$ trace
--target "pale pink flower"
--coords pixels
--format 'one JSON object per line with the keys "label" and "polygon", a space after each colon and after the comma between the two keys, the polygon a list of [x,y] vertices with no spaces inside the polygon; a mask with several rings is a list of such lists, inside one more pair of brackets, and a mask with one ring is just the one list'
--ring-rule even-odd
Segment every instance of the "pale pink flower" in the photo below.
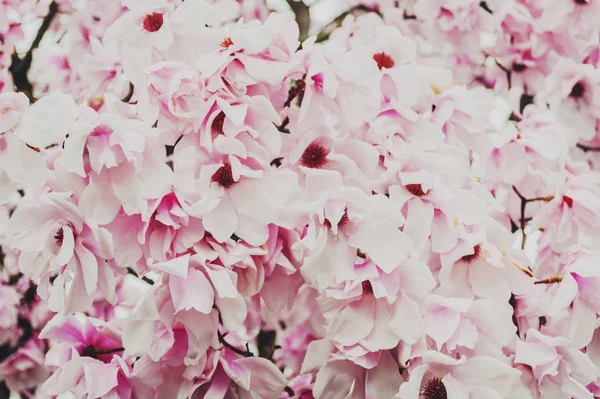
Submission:
{"label": "pale pink flower", "polygon": [[568,339],[561,337],[553,337],[545,335],[531,328],[527,333],[526,340],[517,342],[514,362],[528,365],[533,369],[533,374],[537,381],[537,394],[549,398],[559,398],[568,395],[578,399],[588,398],[592,399],[592,394],[584,387],[599,378],[599,370],[585,354],[576,349],[572,348],[571,343]]}

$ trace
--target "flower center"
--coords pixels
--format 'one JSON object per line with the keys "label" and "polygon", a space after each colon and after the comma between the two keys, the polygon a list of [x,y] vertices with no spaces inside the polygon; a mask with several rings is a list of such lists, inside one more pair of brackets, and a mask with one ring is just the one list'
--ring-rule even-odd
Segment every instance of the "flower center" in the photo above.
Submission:
{"label": "flower center", "polygon": [[512,70],[516,72],[523,72],[527,67],[527,66],[523,64],[516,63],[512,65]]}
{"label": "flower center", "polygon": [[563,202],[570,208],[572,208],[573,204],[573,199],[567,196],[563,196]]}
{"label": "flower center", "polygon": [[151,32],[155,32],[159,30],[162,26],[164,21],[163,16],[162,14],[158,13],[147,14],[143,22],[143,26],[146,31]]}
{"label": "flower center", "polygon": [[373,58],[377,64],[377,65],[380,70],[384,68],[388,69],[392,68],[395,64],[394,60],[388,55],[384,52],[380,52],[373,55]]}
{"label": "flower center", "polygon": [[231,38],[230,37],[226,37],[220,44],[221,47],[226,48],[227,48],[234,44]]}
{"label": "flower center", "polygon": [[329,152],[327,149],[316,142],[313,142],[307,147],[302,155],[300,160],[300,164],[305,167],[318,169],[323,167],[327,161],[327,156]]}
{"label": "flower center", "polygon": [[64,238],[64,232],[63,227],[62,227],[58,229],[58,230],[54,237],[54,238],[56,241],[57,246],[62,247]]}
{"label": "flower center", "polygon": [[216,182],[222,186],[226,188],[231,186],[236,183],[233,177],[232,172],[231,164],[227,163],[222,166],[215,172],[211,178],[211,182]]}
{"label": "flower center", "polygon": [[[344,213],[337,224],[338,229],[343,228],[349,221],[348,215],[346,210]],[[326,218],[324,224],[330,228],[332,228],[332,226],[331,222],[327,219]]]}
{"label": "flower center", "polygon": [[570,96],[577,99],[577,98],[581,98],[584,94],[585,92],[585,88],[584,84],[580,81],[581,82],[578,82],[574,85],[570,94]]}
{"label": "flower center", "polygon": [[441,380],[441,379],[434,377],[428,381],[423,389],[422,388],[421,395],[426,399],[447,399],[447,392],[445,386]]}
{"label": "flower center", "polygon": [[222,110],[214,119],[211,126],[211,134],[213,139],[214,139],[219,135],[224,135],[223,127],[225,118],[225,114]]}
{"label": "flower center", "polygon": [[373,292],[373,288],[371,282],[368,280],[364,280],[361,284],[363,293],[365,295],[374,293]]}
{"label": "flower center", "polygon": [[421,196],[425,195],[425,193],[422,188],[421,184],[409,184],[404,187],[409,191],[409,192],[416,196]]}
{"label": "flower center", "polygon": [[473,249],[474,253],[472,254],[466,255],[461,258],[464,261],[468,263],[472,263],[480,257],[481,253],[481,248],[480,244],[476,244]]}

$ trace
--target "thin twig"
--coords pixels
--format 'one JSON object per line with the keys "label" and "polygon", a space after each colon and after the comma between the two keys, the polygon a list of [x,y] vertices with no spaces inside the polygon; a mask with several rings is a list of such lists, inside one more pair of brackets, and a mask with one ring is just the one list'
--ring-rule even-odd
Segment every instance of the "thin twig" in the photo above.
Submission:
{"label": "thin twig", "polygon": [[[247,342],[246,345],[246,349],[245,351],[235,347],[226,341],[225,337],[229,332],[224,333],[224,334],[217,330],[218,339],[222,346],[244,357],[255,357],[255,355],[250,351]],[[284,390],[291,397],[295,396],[295,393],[291,387],[285,385]],[[220,310],[214,303],[213,305],[213,309],[217,310],[218,313],[219,323],[223,324],[221,315]]]}
{"label": "thin twig", "polygon": [[254,354],[250,351],[249,350],[247,346],[245,351],[237,348],[226,341],[225,340],[225,335],[224,335],[219,331],[217,331],[218,338],[220,343],[225,347],[238,354],[244,357],[254,357]]}
{"label": "thin twig", "polygon": [[585,152],[600,152],[600,147],[591,147],[580,144],[576,144],[576,147],[579,148]]}
{"label": "thin twig", "polygon": [[492,10],[489,7],[486,2],[487,1],[481,1],[479,4],[482,9],[491,14],[493,14]]}
{"label": "thin twig", "polygon": [[154,281],[151,279],[145,276],[140,277],[137,272],[130,267],[128,267],[127,270],[127,272],[151,285],[154,285]]}
{"label": "thin twig", "polygon": [[512,186],[513,190],[517,195],[521,201],[520,210],[520,229],[522,233],[521,249],[525,248],[526,239],[527,237],[525,232],[525,228],[526,224],[529,219],[525,218],[526,205],[531,202],[540,201],[549,202],[554,198],[553,196],[537,197],[529,199],[525,198],[519,191],[516,186]]}

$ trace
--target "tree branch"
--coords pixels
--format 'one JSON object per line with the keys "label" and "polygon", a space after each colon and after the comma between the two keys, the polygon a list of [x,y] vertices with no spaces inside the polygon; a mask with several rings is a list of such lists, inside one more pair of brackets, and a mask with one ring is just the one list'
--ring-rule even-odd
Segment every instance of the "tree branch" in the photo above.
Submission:
{"label": "tree branch", "polygon": [[49,28],[54,18],[58,14],[59,8],[58,3],[52,2],[49,7],[48,15],[45,16],[30,48],[22,60],[21,61],[15,52],[12,57],[12,63],[9,70],[13,78],[13,81],[17,91],[22,92],[28,96],[31,101],[35,101],[33,94],[33,88],[28,79],[27,75],[32,63],[32,59],[33,51],[38,48],[43,37]]}
{"label": "tree branch", "polygon": [[254,354],[249,350],[248,345],[246,345],[246,349],[245,351],[237,348],[226,341],[225,340],[225,335],[223,334],[219,331],[217,331],[218,338],[220,343],[225,347],[238,354],[244,357],[254,357]]}
{"label": "tree branch", "polygon": [[373,8],[369,7],[365,5],[360,4],[355,6],[349,10],[341,14],[333,20],[328,24],[318,33],[316,41],[317,43],[322,42],[328,39],[331,34],[336,28],[340,27],[343,21],[348,15],[352,15],[356,16],[371,12],[373,12],[382,17],[382,14],[377,10]]}
{"label": "tree branch", "polygon": [[[245,350],[237,348],[226,341],[225,337],[228,333],[222,334],[218,329],[217,332],[218,339],[222,346],[234,352],[235,353],[244,357],[256,357],[249,349],[248,344],[246,344]],[[294,391],[290,386],[285,386],[284,391],[291,397],[296,396]],[[218,314],[219,323],[222,324],[222,319],[220,311],[216,304],[213,304],[213,309],[217,310]]]}

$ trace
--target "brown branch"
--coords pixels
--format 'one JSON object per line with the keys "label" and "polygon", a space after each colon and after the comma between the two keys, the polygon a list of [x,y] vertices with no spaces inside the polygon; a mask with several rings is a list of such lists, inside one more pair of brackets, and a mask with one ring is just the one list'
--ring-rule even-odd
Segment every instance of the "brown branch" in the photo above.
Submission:
{"label": "brown branch", "polygon": [[134,87],[132,83],[130,81],[129,86],[129,90],[127,94],[122,100],[122,102],[129,103],[134,93]]}
{"label": "brown branch", "polygon": [[356,16],[368,13],[373,12],[382,17],[382,15],[379,11],[375,9],[365,5],[360,4],[355,6],[349,10],[341,14],[335,18],[329,23],[318,33],[316,41],[317,43],[322,42],[328,39],[331,34],[336,28],[340,27],[343,21],[348,15],[352,15]]}
{"label": "brown branch", "polygon": [[33,89],[32,85],[29,81],[27,75],[30,68],[31,68],[33,52],[40,44],[43,37],[49,28],[54,18],[58,14],[59,8],[58,3],[52,2],[49,7],[48,14],[45,16],[30,48],[22,60],[18,57],[16,53],[12,55],[12,63],[9,70],[13,78],[13,82],[17,91],[22,92],[28,96],[31,101],[35,101],[33,94]]}
{"label": "brown branch", "polygon": [[306,85],[305,78],[306,80],[306,75],[303,75],[303,77],[292,82],[292,84],[288,92],[288,96],[285,103],[284,102],[284,107],[290,107],[293,100],[297,97],[300,99],[300,97],[304,92]]}
{"label": "brown branch", "polygon": [[479,4],[482,9],[491,14],[493,14],[492,10],[489,7],[486,2],[487,1],[481,1]]}
{"label": "brown branch", "polygon": [[[245,350],[240,349],[232,345],[225,340],[225,336],[229,333],[222,334],[218,329],[217,332],[218,339],[222,346],[244,357],[255,357],[255,355],[250,351],[247,342],[246,345]],[[295,393],[291,387],[285,385],[284,390],[291,397],[295,396]],[[220,311],[216,304],[213,304],[213,309],[217,310],[218,313],[219,323],[222,324],[222,319]],[[279,348],[276,345],[274,348],[275,349]]]}
{"label": "brown branch", "polygon": [[521,201],[520,210],[520,229],[522,233],[521,249],[524,249],[527,237],[525,232],[525,228],[526,224],[529,219],[525,218],[526,205],[531,202],[540,201],[549,202],[554,198],[553,196],[539,197],[531,198],[529,199],[524,197],[518,190],[516,186],[512,186],[513,190],[517,195]]}
{"label": "brown branch", "polygon": [[288,130],[287,127],[290,121],[289,122],[289,117],[286,116],[282,122],[281,125],[275,125],[279,132],[287,134],[290,134],[289,128]]}
{"label": "brown branch", "polygon": [[310,28],[310,8],[301,0],[286,0],[291,9],[294,13],[296,22],[299,28],[299,39],[302,43],[308,36]]}
{"label": "brown branch", "polygon": [[139,278],[147,283],[151,285],[154,285],[154,281],[151,279],[145,276],[140,277],[137,272],[130,267],[128,267],[127,270],[128,274],[131,274],[136,277]]}
{"label": "brown branch", "polygon": [[576,147],[582,150],[587,153],[588,151],[591,152],[600,152],[600,147],[591,147],[580,144],[576,144]]}
{"label": "brown branch", "polygon": [[249,350],[248,345],[247,343],[246,345],[246,349],[245,351],[237,348],[234,346],[230,344],[224,339],[226,335],[223,334],[219,331],[217,331],[218,338],[220,343],[225,347],[238,354],[244,357],[254,357],[254,354]]}

